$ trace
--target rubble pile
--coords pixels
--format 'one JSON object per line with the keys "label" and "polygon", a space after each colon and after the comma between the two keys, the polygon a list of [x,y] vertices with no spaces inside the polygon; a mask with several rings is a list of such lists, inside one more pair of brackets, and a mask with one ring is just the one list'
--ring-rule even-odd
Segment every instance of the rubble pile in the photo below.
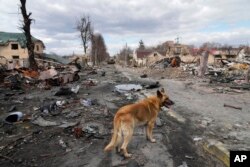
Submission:
{"label": "rubble pile", "polygon": [[47,89],[52,86],[59,86],[72,82],[79,80],[79,76],[78,74],[79,70],[76,66],[70,65],[72,66],[67,66],[63,68],[57,69],[56,70],[53,66],[48,69],[43,70],[43,69],[36,71],[30,69],[24,68],[9,70],[5,70],[5,71],[1,73],[1,79],[3,84],[6,88],[15,89],[24,89],[30,86],[36,86],[40,88]]}
{"label": "rubble pile", "polygon": [[[90,147],[97,146],[101,148],[105,146],[103,140],[107,138],[112,128],[112,119],[117,108],[137,100],[137,95],[134,93],[143,89],[149,89],[153,86],[158,88],[160,83],[146,84],[137,88],[132,87],[127,89],[120,85],[128,83],[128,79],[123,77],[120,73],[107,70],[96,68],[90,68],[81,70],[70,65],[58,68],[41,69],[37,71],[21,68],[5,72],[6,76],[0,88],[0,101],[1,105],[0,110],[0,137],[2,141],[0,149],[3,156],[10,159],[3,158],[3,163],[7,166],[11,163],[10,158],[14,164],[24,166],[47,166],[52,161],[46,162],[42,158],[54,159],[51,157],[60,158],[61,153],[66,157],[76,154],[84,158],[83,152]],[[66,75],[78,76],[79,80],[72,78]],[[35,159],[33,162],[30,157]],[[25,157],[23,152],[26,152]],[[60,164],[60,161],[55,162]]]}
{"label": "rubble pile", "polygon": [[179,56],[173,56],[175,57],[165,58],[164,58],[160,60],[152,62],[149,66],[151,68],[164,69],[168,67],[180,67],[181,59]]}
{"label": "rubble pile", "polygon": [[[227,83],[233,85],[238,85],[240,89],[240,87],[239,85],[249,84],[248,82],[247,84],[246,78],[247,72],[250,66],[249,64],[243,63],[237,63],[233,62],[235,63],[230,63],[223,65],[220,66],[222,67],[217,67],[209,65],[205,74],[210,80],[210,83]],[[199,66],[198,66],[195,64],[184,64],[186,65],[182,65],[183,70],[188,72],[193,75],[198,75]],[[244,85],[242,88],[244,89]]]}

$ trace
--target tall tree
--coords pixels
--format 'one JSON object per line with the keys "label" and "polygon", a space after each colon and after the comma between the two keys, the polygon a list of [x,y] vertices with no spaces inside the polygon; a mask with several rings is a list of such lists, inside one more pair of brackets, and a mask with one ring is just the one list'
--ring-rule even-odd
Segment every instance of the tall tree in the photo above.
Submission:
{"label": "tall tree", "polygon": [[80,36],[82,41],[82,43],[84,50],[84,54],[86,54],[88,47],[88,46],[91,41],[91,40],[93,33],[93,29],[91,24],[90,17],[85,15],[84,15],[77,21],[76,25],[76,29],[80,32]]}
{"label": "tall tree", "polygon": [[139,42],[139,48],[137,49],[141,50],[144,50],[145,48],[144,42],[141,40]]}
{"label": "tall tree", "polygon": [[98,33],[94,34],[93,33],[91,40],[91,46],[92,46],[91,50],[92,62],[95,64],[93,65],[98,65],[100,62],[105,61],[108,57],[109,53],[108,55],[104,39],[102,35]]}
{"label": "tall tree", "polygon": [[30,67],[31,69],[36,70],[38,69],[38,67],[34,57],[35,57],[34,50],[34,44],[32,40],[32,37],[30,31],[30,26],[32,22],[33,18],[32,20],[30,17],[32,13],[30,11],[28,15],[26,11],[26,0],[20,0],[21,4],[20,8],[22,13],[23,18],[23,22],[22,29],[24,32],[26,39],[26,46],[28,50],[29,59]]}

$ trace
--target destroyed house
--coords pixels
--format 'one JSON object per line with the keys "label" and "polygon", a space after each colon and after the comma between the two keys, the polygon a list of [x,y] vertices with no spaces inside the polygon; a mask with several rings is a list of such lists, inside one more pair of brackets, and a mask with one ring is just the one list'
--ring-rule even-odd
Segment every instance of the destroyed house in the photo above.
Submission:
{"label": "destroyed house", "polygon": [[138,66],[145,66],[147,63],[147,58],[152,52],[153,51],[145,50],[138,50],[140,49],[136,50],[135,51],[133,55],[133,58]]}
{"label": "destroyed house", "polygon": [[174,55],[185,55],[189,54],[189,52],[188,45],[181,44],[177,43],[174,43],[174,41],[167,41],[162,44],[164,48],[164,49],[166,52],[166,54],[171,56]]}
{"label": "destroyed house", "polygon": [[[28,67],[28,50],[26,46],[26,38],[24,33],[16,33],[4,32],[0,32],[0,56],[6,57],[8,65],[7,63],[9,69],[13,68],[24,67]],[[45,47],[44,43],[40,40],[34,37],[32,37],[32,41],[34,42],[34,50],[35,54],[42,54],[45,48]]]}
{"label": "destroyed house", "polygon": [[165,53],[164,52],[160,52],[154,51],[152,52],[147,56],[146,63],[147,66],[150,66],[156,62],[157,62],[167,57],[163,55],[165,55]]}
{"label": "destroyed house", "polygon": [[229,50],[221,49],[212,49],[209,54],[208,61],[208,63],[212,65],[212,64],[216,64],[220,62],[221,60],[225,60],[232,61],[236,60],[238,56],[240,50],[238,48],[234,48]]}

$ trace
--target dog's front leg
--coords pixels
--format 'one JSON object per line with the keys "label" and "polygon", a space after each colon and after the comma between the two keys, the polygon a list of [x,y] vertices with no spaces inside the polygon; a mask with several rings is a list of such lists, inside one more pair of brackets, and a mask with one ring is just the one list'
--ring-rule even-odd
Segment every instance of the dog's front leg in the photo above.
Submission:
{"label": "dog's front leg", "polygon": [[154,143],[157,141],[152,137],[152,131],[154,127],[155,121],[155,120],[151,121],[147,124],[147,139]]}

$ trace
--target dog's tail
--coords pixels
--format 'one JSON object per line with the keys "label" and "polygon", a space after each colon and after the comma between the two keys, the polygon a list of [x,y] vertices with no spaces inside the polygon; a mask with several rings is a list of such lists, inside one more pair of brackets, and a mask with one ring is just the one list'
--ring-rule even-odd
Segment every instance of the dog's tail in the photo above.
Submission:
{"label": "dog's tail", "polygon": [[121,135],[121,121],[118,117],[118,119],[114,119],[114,130],[111,141],[110,142],[104,149],[104,151],[110,151],[116,147],[118,143],[117,143],[118,141],[117,140],[119,136],[117,135]]}

